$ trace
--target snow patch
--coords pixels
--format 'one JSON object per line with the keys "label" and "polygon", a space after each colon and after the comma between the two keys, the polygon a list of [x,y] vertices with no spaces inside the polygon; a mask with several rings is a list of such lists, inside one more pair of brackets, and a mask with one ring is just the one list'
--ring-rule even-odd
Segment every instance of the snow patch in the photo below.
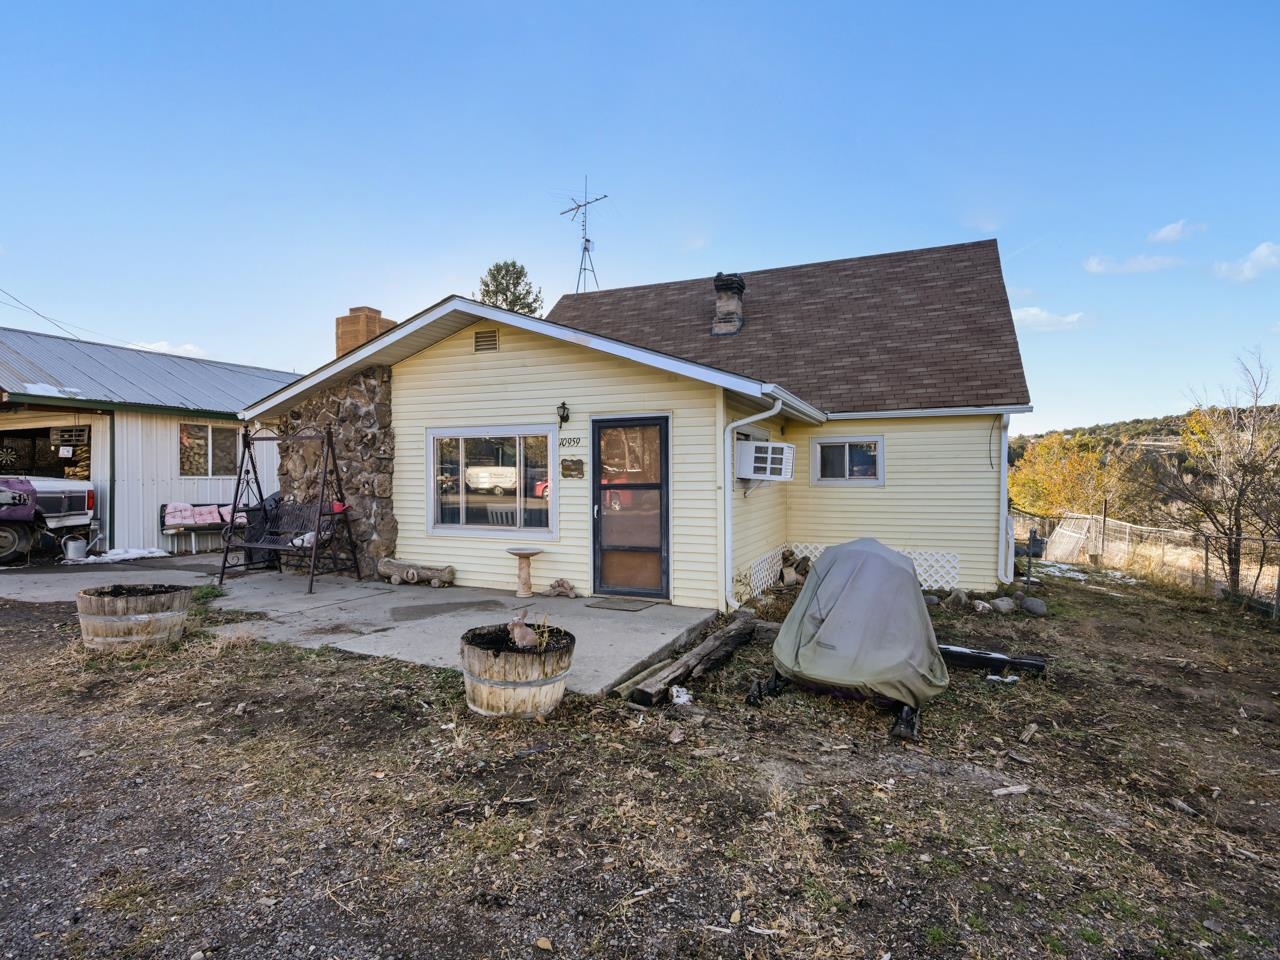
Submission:
{"label": "snow patch", "polygon": [[96,556],[90,556],[80,560],[63,559],[62,563],[74,565],[114,563],[149,558],[167,557],[171,555],[165,551],[155,548],[116,548]]}
{"label": "snow patch", "polygon": [[1068,564],[1056,562],[1035,562],[1034,567],[1035,574],[1047,574],[1063,578],[1083,581],[1088,579],[1088,575]]}

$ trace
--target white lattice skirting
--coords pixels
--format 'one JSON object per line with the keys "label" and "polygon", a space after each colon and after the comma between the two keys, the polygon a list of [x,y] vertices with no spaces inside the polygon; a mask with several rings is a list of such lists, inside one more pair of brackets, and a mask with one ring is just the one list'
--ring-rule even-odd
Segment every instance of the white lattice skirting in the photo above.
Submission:
{"label": "white lattice skirting", "polygon": [[[900,551],[913,560],[920,583],[925,590],[954,589],[959,582],[960,562],[958,554],[944,551],[906,550]],[[753,595],[759,595],[778,581],[783,549],[789,547],[797,555],[816,560],[828,545],[809,543],[792,543],[780,545],[750,564],[749,573],[750,585]]]}

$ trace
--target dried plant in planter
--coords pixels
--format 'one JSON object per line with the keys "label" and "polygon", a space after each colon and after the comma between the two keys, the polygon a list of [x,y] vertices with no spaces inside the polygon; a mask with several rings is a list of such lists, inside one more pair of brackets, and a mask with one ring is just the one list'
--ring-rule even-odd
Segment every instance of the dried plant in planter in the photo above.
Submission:
{"label": "dried plant in planter", "polygon": [[514,614],[509,623],[470,629],[462,637],[461,656],[468,706],[473,712],[493,716],[537,717],[552,712],[562,698],[575,644],[573,634],[545,622],[533,626],[527,625],[527,611]]}

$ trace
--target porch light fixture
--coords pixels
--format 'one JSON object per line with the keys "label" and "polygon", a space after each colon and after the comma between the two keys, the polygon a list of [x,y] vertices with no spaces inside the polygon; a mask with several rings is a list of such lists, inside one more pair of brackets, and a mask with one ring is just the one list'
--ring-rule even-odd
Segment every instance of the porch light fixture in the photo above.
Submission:
{"label": "porch light fixture", "polygon": [[566,402],[562,401],[556,409],[559,420],[561,426],[565,425],[570,419],[570,410]]}

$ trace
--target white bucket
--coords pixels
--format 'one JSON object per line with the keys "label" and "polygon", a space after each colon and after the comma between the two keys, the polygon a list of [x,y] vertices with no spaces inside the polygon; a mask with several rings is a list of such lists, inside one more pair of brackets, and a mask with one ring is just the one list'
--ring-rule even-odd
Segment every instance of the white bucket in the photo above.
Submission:
{"label": "white bucket", "polygon": [[65,559],[70,560],[81,560],[85,559],[87,555],[88,543],[84,538],[72,535],[65,537],[61,540],[61,547]]}

